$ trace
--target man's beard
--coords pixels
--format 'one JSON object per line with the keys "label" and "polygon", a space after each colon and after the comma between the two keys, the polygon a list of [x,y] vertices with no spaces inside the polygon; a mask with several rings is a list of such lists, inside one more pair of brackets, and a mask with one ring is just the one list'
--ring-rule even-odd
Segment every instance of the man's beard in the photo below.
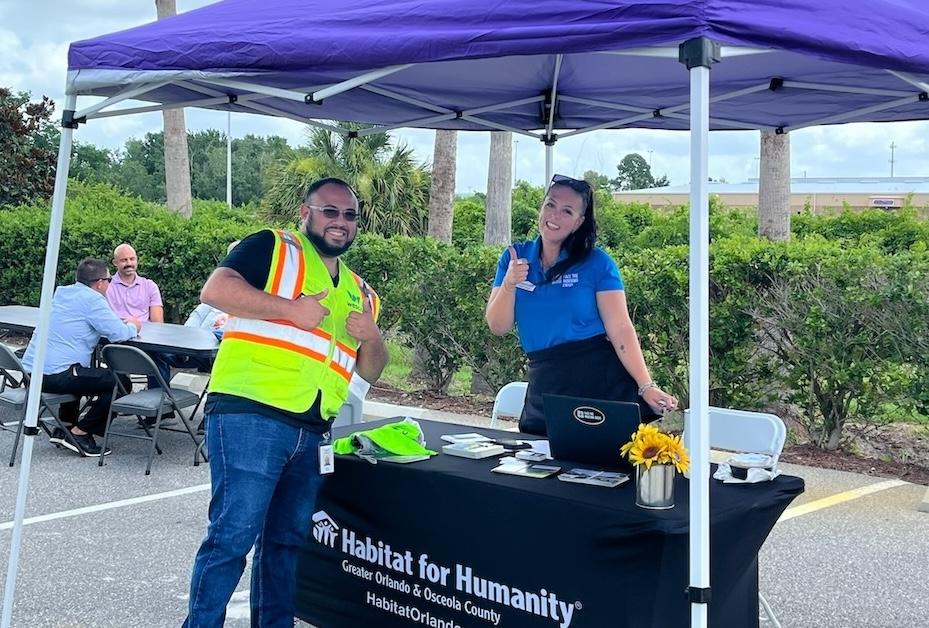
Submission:
{"label": "man's beard", "polygon": [[337,257],[346,251],[352,244],[354,238],[348,239],[342,246],[335,246],[326,242],[323,235],[317,234],[311,231],[308,226],[304,230],[305,234],[321,255],[328,257]]}

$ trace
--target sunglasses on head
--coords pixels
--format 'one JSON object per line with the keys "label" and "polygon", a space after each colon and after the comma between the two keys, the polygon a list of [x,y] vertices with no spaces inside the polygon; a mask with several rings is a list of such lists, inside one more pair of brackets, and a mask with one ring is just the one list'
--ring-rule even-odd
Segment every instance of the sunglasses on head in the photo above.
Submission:
{"label": "sunglasses on head", "polygon": [[590,185],[587,181],[574,178],[559,174],[555,174],[551,181],[551,185],[563,185],[568,187],[579,194],[584,198],[587,208],[591,203],[593,193]]}
{"label": "sunglasses on head", "polygon": [[319,211],[327,219],[332,220],[336,219],[341,215],[347,222],[356,222],[359,218],[359,212],[351,208],[343,210],[333,206],[319,206],[306,204],[307,207]]}

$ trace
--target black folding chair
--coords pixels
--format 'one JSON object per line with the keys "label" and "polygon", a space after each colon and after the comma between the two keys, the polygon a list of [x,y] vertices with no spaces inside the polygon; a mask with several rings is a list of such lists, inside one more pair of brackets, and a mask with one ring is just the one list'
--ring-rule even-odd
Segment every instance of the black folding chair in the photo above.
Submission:
{"label": "black folding chair", "polygon": [[[10,348],[5,345],[0,345],[0,404],[19,414],[18,418],[15,438],[9,466],[14,466],[20,440],[23,432],[30,379],[20,360]],[[46,419],[52,420],[54,425],[62,429],[67,439],[72,439],[69,429],[61,422],[58,410],[61,404],[78,401],[78,397],[69,394],[49,393],[41,393],[40,398],[38,425],[51,436],[53,428],[46,423]],[[20,372],[19,380],[14,376],[13,372]]]}
{"label": "black folding chair", "polygon": [[[131,387],[127,388],[118,376],[114,389],[113,400],[110,407],[103,445],[105,452],[111,435],[115,435],[151,441],[145,474],[149,475],[155,453],[162,454],[158,441],[159,431],[188,432],[195,446],[194,465],[198,467],[201,457],[206,461],[206,454],[201,450],[200,441],[191,422],[201,399],[197,394],[180,388],[171,388],[163,379],[152,359],[140,349],[128,345],[109,344],[102,349],[103,360],[116,375],[142,375],[155,377],[161,388],[132,392]],[[117,415],[137,416],[145,434],[113,431],[112,426]],[[184,430],[161,427],[163,415],[173,410],[183,425]],[[154,417],[154,426],[149,426],[143,419]],[[98,465],[103,466],[104,461],[101,455]],[[185,408],[191,408],[188,415],[183,412]]]}

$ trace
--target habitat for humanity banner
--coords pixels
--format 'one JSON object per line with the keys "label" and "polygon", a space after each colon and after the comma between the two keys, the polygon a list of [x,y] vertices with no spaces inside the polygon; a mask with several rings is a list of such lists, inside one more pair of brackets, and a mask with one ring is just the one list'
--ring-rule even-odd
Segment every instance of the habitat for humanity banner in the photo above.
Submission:
{"label": "habitat for humanity banner", "polygon": [[[321,509],[313,515],[312,536],[316,543],[335,552],[341,571],[363,583],[364,598],[350,603],[362,603],[371,610],[364,615],[374,618],[376,613],[385,613],[407,620],[412,625],[418,624],[435,628],[459,628],[484,625],[505,626],[504,616],[518,616],[524,621],[514,622],[524,626],[528,619],[534,625],[568,628],[584,606],[581,600],[564,600],[541,581],[538,587],[524,588],[501,580],[491,574],[479,573],[466,562],[444,562],[432,559],[429,554],[414,547],[397,547],[387,539],[372,538],[341,525]],[[522,578],[540,575],[520,573]]]}

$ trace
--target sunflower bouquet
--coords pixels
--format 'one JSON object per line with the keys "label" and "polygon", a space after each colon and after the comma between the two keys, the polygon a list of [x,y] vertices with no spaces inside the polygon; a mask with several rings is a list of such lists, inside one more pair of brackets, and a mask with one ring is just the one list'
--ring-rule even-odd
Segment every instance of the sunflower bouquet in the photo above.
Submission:
{"label": "sunflower bouquet", "polygon": [[631,435],[631,440],[620,448],[621,456],[627,457],[634,466],[645,465],[645,469],[650,469],[653,464],[665,464],[674,465],[678,472],[683,474],[688,471],[690,462],[688,452],[682,441],[681,436],[668,434],[661,431],[653,425],[647,424],[640,424],[636,432]]}

